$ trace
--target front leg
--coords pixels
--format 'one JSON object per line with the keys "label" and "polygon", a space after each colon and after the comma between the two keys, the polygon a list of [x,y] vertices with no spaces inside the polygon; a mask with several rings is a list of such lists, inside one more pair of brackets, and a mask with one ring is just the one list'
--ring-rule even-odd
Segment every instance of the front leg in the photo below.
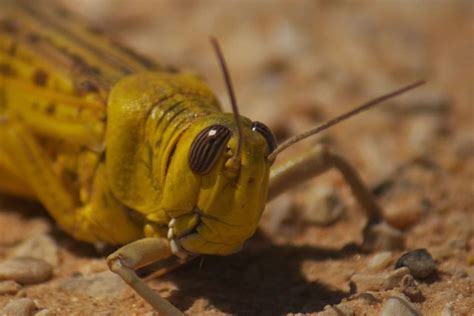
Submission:
{"label": "front leg", "polygon": [[116,273],[144,299],[158,311],[160,315],[167,316],[185,315],[174,306],[155,292],[138,277],[134,270],[158,261],[166,259],[172,255],[171,247],[169,241],[164,238],[144,238],[126,245],[116,251],[107,258],[108,265],[112,271]]}
{"label": "front leg", "polygon": [[298,157],[286,161],[272,168],[270,175],[269,198],[270,200],[297,184],[319,175],[332,168],[336,168],[342,175],[351,188],[354,195],[358,202],[366,212],[367,218],[367,223],[364,229],[364,237],[363,248],[369,250],[380,249],[403,248],[403,238],[400,232],[386,224],[383,218],[382,210],[372,193],[363,182],[355,169],[342,157],[323,145],[320,145]]}

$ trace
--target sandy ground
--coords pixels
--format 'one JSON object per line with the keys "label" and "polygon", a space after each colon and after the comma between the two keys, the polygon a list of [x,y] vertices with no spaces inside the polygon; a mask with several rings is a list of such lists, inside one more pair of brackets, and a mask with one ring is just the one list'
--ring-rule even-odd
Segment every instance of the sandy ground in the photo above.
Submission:
{"label": "sandy ground", "polygon": [[[72,0],[68,5],[104,28],[126,44],[161,62],[192,70],[203,76],[229,110],[220,71],[208,40],[211,34],[219,38],[229,64],[242,113],[250,118],[267,123],[281,140],[306,129],[373,97],[419,79],[429,81],[425,86],[382,107],[363,114],[289,150],[286,156],[295,155],[321,141],[331,144],[354,164],[377,195],[391,223],[402,230],[406,239],[406,250],[426,248],[436,261],[437,271],[425,279],[412,280],[415,296],[401,282],[390,286],[375,284],[366,289],[368,276],[385,280],[394,269],[394,263],[404,251],[384,252],[385,262],[375,267],[372,260],[379,254],[358,252],[364,220],[363,211],[357,206],[341,176],[333,171],[295,188],[268,205],[259,231],[242,252],[228,257],[205,257],[151,282],[151,286],[182,310],[195,315],[283,315],[295,313],[333,315],[378,315],[389,297],[404,294],[423,315],[474,315],[474,181],[474,6],[472,1],[379,1],[376,5],[365,1],[114,1]],[[2,197],[0,215],[0,259],[8,257],[25,243],[42,236],[53,258],[54,276],[49,282],[24,287],[15,294],[0,294],[0,308],[17,297],[32,298],[42,313],[50,315],[153,315],[152,309],[131,291],[106,274],[99,273],[107,268],[102,257],[92,246],[78,243],[59,231],[39,207]],[[327,225],[315,225],[318,219]]]}

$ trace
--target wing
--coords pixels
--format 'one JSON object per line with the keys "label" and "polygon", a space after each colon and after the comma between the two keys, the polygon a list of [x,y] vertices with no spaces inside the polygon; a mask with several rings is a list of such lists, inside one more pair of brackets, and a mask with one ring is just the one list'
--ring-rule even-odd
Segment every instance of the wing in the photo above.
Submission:
{"label": "wing", "polygon": [[66,11],[53,2],[28,0],[0,0],[0,115],[3,109],[8,108],[20,114],[35,131],[48,136],[57,135],[61,138],[73,139],[80,143],[87,143],[101,137],[104,127],[107,97],[111,88],[122,77],[135,72],[161,69],[157,64],[119,45],[105,36],[100,31],[84,22],[81,18]]}

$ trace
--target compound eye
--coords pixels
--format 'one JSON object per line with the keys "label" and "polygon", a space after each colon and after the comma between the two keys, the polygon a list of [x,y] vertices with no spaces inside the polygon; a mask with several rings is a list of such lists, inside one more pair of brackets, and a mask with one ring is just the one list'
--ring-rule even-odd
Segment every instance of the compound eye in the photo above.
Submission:
{"label": "compound eye", "polygon": [[275,137],[269,128],[261,122],[256,121],[254,122],[253,122],[251,127],[253,132],[254,131],[255,131],[261,134],[265,139],[267,143],[269,151],[269,153],[272,153],[275,149],[277,147],[277,143]]}
{"label": "compound eye", "polygon": [[216,124],[208,127],[201,131],[194,140],[191,146],[189,154],[189,165],[192,171],[200,175],[204,175],[211,171],[212,168],[218,159],[231,135],[231,130],[225,126]]}

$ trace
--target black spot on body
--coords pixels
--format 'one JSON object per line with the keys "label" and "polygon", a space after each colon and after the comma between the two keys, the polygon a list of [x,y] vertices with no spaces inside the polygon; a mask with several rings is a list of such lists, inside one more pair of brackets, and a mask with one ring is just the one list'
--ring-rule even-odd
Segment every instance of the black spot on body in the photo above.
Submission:
{"label": "black spot on body", "polygon": [[69,56],[74,63],[78,65],[84,65],[85,63],[82,57],[77,54],[69,52],[70,51],[66,48],[65,47],[62,51]]}
{"label": "black spot on body", "polygon": [[57,14],[63,18],[71,18],[71,15],[69,11],[64,8],[60,6],[56,6],[54,9],[56,13]]}
{"label": "black spot on body", "polygon": [[42,87],[46,85],[48,80],[49,75],[48,74],[46,71],[39,69],[33,73],[33,77],[32,79],[35,84]]}
{"label": "black spot on body", "polygon": [[101,73],[101,69],[96,66],[87,65],[87,71],[91,73],[92,74],[96,75],[100,75]]}
{"label": "black spot on body", "polygon": [[14,70],[10,64],[2,63],[0,63],[0,75],[11,77],[15,76],[16,75],[16,71]]}
{"label": "black spot on body", "polygon": [[30,32],[26,35],[26,39],[29,43],[33,44],[37,43],[41,40],[41,36],[39,34]]}
{"label": "black spot on body", "polygon": [[[110,43],[117,48],[123,52],[131,56],[137,60],[144,66],[148,68],[152,69],[156,67],[156,64],[152,61],[136,52],[128,47],[124,46],[120,43],[110,39]],[[129,69],[125,69],[123,70],[127,70]]]}
{"label": "black spot on body", "polygon": [[155,143],[155,148],[159,148],[160,147],[162,142],[161,139],[158,139]]}
{"label": "black spot on body", "polygon": [[[0,112],[4,110],[6,107],[7,102],[6,99],[6,93],[4,88],[0,89]],[[2,117],[4,116],[0,115],[0,124],[2,119]]]}
{"label": "black spot on body", "polygon": [[9,46],[7,51],[10,56],[15,56],[17,51],[17,47],[18,47],[16,42],[14,42]]}
{"label": "black spot on body", "polygon": [[165,65],[164,67],[165,71],[170,73],[175,74],[180,72],[179,68],[175,67],[177,66],[171,65]]}
{"label": "black spot on body", "polygon": [[94,83],[90,81],[83,81],[79,83],[79,88],[78,88],[80,93],[94,93],[99,91],[99,90],[98,86]]}
{"label": "black spot on body", "polygon": [[19,26],[17,22],[13,20],[9,19],[5,19],[5,20],[0,21],[0,29],[5,32],[8,33],[13,34],[18,32],[19,28]]}
{"label": "black spot on body", "polygon": [[104,33],[101,29],[95,26],[90,26],[85,29],[91,34],[96,35],[103,35]]}
{"label": "black spot on body", "polygon": [[46,113],[49,115],[53,115],[56,111],[56,105],[52,103],[50,103],[46,108]]}
{"label": "black spot on body", "polygon": [[69,52],[67,49],[62,49],[63,53],[65,53],[73,62],[75,66],[79,68],[79,70],[89,75],[99,75],[101,74],[101,70],[96,66],[91,65],[89,64],[79,55],[78,54]]}

